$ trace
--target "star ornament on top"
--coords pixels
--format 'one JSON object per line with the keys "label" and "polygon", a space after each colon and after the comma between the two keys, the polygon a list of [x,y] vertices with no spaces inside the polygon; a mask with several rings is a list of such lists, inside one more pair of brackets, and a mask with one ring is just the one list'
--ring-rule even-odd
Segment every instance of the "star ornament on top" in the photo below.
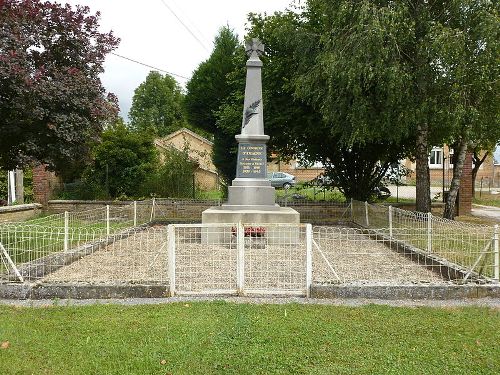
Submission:
{"label": "star ornament on top", "polygon": [[246,42],[246,46],[245,50],[247,54],[250,58],[255,57],[259,58],[258,57],[262,55],[264,52],[264,45],[260,40],[256,38],[252,38],[251,40],[247,40]]}

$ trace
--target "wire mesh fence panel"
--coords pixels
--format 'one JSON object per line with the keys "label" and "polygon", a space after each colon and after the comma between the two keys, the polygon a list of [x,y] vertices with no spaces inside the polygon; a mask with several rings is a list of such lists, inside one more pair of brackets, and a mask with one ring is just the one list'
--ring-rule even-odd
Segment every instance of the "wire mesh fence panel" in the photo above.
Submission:
{"label": "wire mesh fence panel", "polygon": [[233,294],[237,292],[237,276],[236,272],[237,260],[236,238],[233,224],[223,224],[210,226],[198,224],[193,225],[175,225],[175,289],[178,294],[203,294],[210,293]]}
{"label": "wire mesh fence panel", "polygon": [[350,203],[346,202],[319,202],[304,200],[290,200],[281,198],[276,201],[281,207],[291,207],[300,213],[301,222],[306,223],[314,223],[320,225],[324,225],[341,222],[347,222],[351,220],[350,215]]}
{"label": "wire mesh fence panel", "polygon": [[61,282],[78,283],[82,282],[89,283],[118,283],[155,284],[168,285],[167,269],[168,263],[166,246],[167,242],[167,229],[163,226],[144,228],[137,228],[126,230],[100,241],[87,245],[84,249],[74,248],[67,253],[80,255],[80,257],[67,265],[46,276],[43,281],[53,283]]}
{"label": "wire mesh fence panel", "polygon": [[449,261],[460,266],[470,270],[472,275],[484,276],[490,278],[494,276],[494,265],[493,228],[487,226],[473,225],[466,224],[440,218],[433,217],[429,227],[431,234],[431,252],[445,258]]}
{"label": "wire mesh fence panel", "polygon": [[[91,243],[101,238],[102,233],[93,229],[85,228],[79,229],[73,228],[71,232],[65,232],[64,228],[29,225],[24,225],[20,226],[0,227],[0,241],[3,245],[22,276],[28,279],[39,279],[56,269],[66,265],[69,259],[72,259],[71,251],[66,250],[70,247],[73,249],[80,249],[81,244]],[[4,278],[12,278],[12,272],[8,271],[1,276]]]}
{"label": "wire mesh fence panel", "polygon": [[384,282],[399,283],[426,282],[445,282],[438,272],[434,272],[432,263],[405,248],[405,246],[389,240],[384,236],[364,229],[333,227],[313,227],[313,281],[320,283]]}
{"label": "wire mesh fence panel", "polygon": [[306,240],[305,225],[244,224],[244,293],[301,294],[306,294]]}
{"label": "wire mesh fence panel", "polygon": [[151,219],[157,221],[200,221],[203,211],[211,207],[221,205],[221,200],[204,200],[182,199],[172,199],[158,198],[154,200],[153,213]]}

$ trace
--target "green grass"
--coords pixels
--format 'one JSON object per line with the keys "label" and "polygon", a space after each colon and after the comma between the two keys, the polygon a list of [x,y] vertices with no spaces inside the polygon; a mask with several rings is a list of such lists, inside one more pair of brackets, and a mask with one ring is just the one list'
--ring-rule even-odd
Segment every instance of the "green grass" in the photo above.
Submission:
{"label": "green grass", "polygon": [[[0,241],[9,252],[9,254],[15,264],[19,264],[39,258],[55,252],[64,251],[64,222],[47,222],[39,221],[34,223],[26,222],[17,223],[13,226],[6,225],[0,227]],[[68,243],[70,248],[80,244],[89,242],[106,236],[106,222],[87,222],[80,220],[71,220],[69,224],[68,231],[69,239]],[[110,233],[115,233],[133,225],[129,222],[120,222],[110,221]],[[0,262],[0,272],[5,271],[5,265]]]}
{"label": "green grass", "polygon": [[341,202],[345,202],[345,198],[343,194],[337,189],[324,189],[320,187],[307,187],[302,184],[298,184],[290,189],[276,189],[276,196],[279,198],[284,198],[287,196],[291,199],[292,194],[299,194],[305,197],[304,199],[312,201],[326,201]]}
{"label": "green grass", "polygon": [[135,306],[131,307],[104,305],[76,307],[22,308],[0,306],[0,342],[9,341],[9,348],[0,350],[0,373],[6,374],[324,374],[495,374],[500,372],[500,311],[491,309],[479,308],[445,309],[423,308],[396,308],[373,305],[353,308],[315,305],[254,305],[219,302],[199,303],[178,303],[156,306]]}
{"label": "green grass", "polygon": [[472,203],[476,204],[490,206],[500,207],[500,194],[491,194],[487,192],[476,192]]}

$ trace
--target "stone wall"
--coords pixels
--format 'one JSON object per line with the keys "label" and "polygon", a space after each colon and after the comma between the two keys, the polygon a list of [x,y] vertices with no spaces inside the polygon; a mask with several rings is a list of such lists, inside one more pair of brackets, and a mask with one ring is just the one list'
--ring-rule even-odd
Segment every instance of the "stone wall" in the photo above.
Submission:
{"label": "stone wall", "polygon": [[[301,222],[309,222],[319,224],[337,223],[342,220],[344,214],[344,220],[349,220],[349,213],[346,213],[347,208],[343,205],[339,204],[320,202],[288,202],[288,206],[293,208],[301,214]],[[161,218],[176,219],[197,222],[201,222],[202,211],[217,205],[217,201],[163,200],[158,202],[155,208],[155,218]],[[65,211],[81,211],[94,209],[104,207],[109,204],[115,206],[125,206],[131,204],[133,201],[93,201],[71,200],[50,200],[47,206],[50,213],[61,213]],[[142,211],[151,209],[149,200],[147,208],[138,201],[138,209]]]}
{"label": "stone wall", "polygon": [[37,203],[33,204],[25,204],[12,206],[8,206],[0,207],[0,223],[9,222],[14,222],[27,220],[32,218],[41,213],[42,205]]}

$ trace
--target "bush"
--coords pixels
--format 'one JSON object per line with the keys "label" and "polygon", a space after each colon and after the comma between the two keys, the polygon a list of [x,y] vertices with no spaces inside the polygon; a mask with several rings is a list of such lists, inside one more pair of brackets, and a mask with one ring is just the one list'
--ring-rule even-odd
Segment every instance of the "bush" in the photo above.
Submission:
{"label": "bush", "polygon": [[181,151],[172,148],[168,151],[163,153],[160,158],[163,162],[147,179],[142,188],[142,195],[146,196],[169,197],[185,198],[190,197],[194,198],[196,188],[194,178],[194,171],[197,165],[196,163],[190,160],[188,155],[187,150]]}

